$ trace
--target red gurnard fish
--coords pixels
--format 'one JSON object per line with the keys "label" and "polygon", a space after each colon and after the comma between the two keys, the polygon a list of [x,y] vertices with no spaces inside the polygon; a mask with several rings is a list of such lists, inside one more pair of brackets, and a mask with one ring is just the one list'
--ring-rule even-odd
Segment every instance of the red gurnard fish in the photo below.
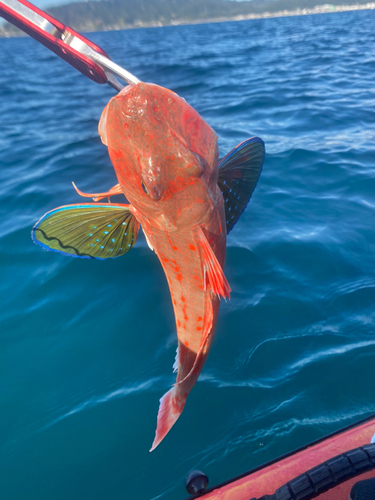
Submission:
{"label": "red gurnard fish", "polygon": [[149,246],[158,256],[168,281],[176,320],[178,347],[174,368],[177,373],[176,383],[160,400],[156,433],[151,451],[159,444],[174,424],[183,410],[188,395],[202,370],[212,342],[220,305],[220,297],[229,298],[231,290],[223,271],[226,247],[226,236],[246,207],[260,175],[264,158],[264,144],[261,139],[254,137],[243,142],[219,162],[216,133],[185,100],[169,90],[152,84],[140,83],[126,88],[110,101],[104,110],[99,125],[99,132],[103,143],[107,146],[119,183],[107,192],[92,194],[83,193],[76,188],[80,195],[93,198],[97,202],[112,195],[123,193],[130,204],[96,203],[62,206],[44,215],[33,228],[32,239],[42,247],[75,257],[105,259],[119,256],[127,252],[134,244],[141,225]]}

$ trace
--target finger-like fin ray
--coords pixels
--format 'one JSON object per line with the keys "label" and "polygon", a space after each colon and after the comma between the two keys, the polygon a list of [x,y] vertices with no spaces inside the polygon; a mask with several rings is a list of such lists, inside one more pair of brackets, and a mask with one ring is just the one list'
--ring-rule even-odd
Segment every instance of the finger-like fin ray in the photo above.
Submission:
{"label": "finger-like fin ray", "polygon": [[96,202],[103,200],[102,199],[109,198],[114,195],[123,194],[120,184],[117,184],[111,188],[108,192],[98,193],[85,193],[78,189],[74,182],[72,182],[73,186],[79,195],[83,197],[91,198]]}

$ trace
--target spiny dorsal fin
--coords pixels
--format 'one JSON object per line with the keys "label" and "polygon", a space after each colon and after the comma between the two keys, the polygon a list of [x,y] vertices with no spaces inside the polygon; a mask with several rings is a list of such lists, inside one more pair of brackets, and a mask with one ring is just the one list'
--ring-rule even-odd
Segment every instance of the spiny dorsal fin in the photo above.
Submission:
{"label": "spiny dorsal fin", "polygon": [[32,230],[32,238],[34,242],[46,249],[58,252],[72,257],[104,259],[117,257],[123,255],[135,244],[139,228],[139,224],[132,213],[130,205],[114,204],[80,204],[59,207],[45,214],[35,225]]}
{"label": "spiny dorsal fin", "polygon": [[265,152],[264,142],[259,137],[252,137],[239,144],[233,150],[220,160],[219,165],[218,185],[224,197],[227,231],[227,235],[236,223],[247,205],[255,188],[261,173],[263,165]]}

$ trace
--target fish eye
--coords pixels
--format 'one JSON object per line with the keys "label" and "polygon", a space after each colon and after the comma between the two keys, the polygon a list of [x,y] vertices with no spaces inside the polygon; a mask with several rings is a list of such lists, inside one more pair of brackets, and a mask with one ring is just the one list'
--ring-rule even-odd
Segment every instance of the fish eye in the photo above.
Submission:
{"label": "fish eye", "polygon": [[149,193],[147,188],[142,179],[141,184],[142,188],[146,195],[147,194],[149,197]]}
{"label": "fish eye", "polygon": [[191,151],[192,153],[197,159],[201,165],[203,164],[202,159],[202,158],[199,154],[194,152],[195,151]]}

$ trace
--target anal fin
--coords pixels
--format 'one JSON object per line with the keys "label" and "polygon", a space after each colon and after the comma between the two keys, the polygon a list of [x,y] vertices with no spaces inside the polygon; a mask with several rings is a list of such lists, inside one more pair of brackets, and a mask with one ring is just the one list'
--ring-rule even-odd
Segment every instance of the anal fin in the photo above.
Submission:
{"label": "anal fin", "polygon": [[173,366],[173,373],[177,373],[179,364],[179,346],[178,344],[176,351],[176,355],[175,360]]}
{"label": "anal fin", "polygon": [[201,249],[204,262],[205,284],[207,279],[214,293],[226,299],[230,297],[231,288],[224,274],[223,270],[204,233],[201,227],[198,226],[196,230],[196,235]]}

